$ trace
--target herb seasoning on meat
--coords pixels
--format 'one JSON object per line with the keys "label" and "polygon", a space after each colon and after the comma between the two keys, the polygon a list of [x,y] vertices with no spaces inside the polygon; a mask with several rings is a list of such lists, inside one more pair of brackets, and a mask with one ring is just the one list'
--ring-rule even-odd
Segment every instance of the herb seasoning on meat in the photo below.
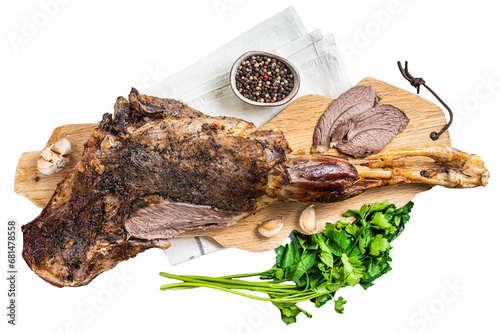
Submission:
{"label": "herb seasoning on meat", "polygon": [[258,55],[254,55],[243,61],[238,67],[236,74],[236,88],[244,97],[253,101],[265,103],[273,103],[281,100],[287,97],[292,91],[294,84],[294,76],[292,72],[283,62],[271,57]]}

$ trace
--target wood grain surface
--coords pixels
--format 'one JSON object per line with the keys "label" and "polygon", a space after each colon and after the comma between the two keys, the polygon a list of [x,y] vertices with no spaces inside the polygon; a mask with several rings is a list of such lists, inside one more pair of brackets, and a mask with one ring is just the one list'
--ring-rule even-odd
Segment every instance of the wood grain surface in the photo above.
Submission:
{"label": "wood grain surface", "polygon": [[[225,246],[238,248],[250,251],[264,251],[276,248],[284,242],[292,230],[299,228],[298,222],[300,214],[310,203],[297,203],[290,202],[276,204],[266,208],[230,227],[186,232],[178,237],[210,236]],[[429,134],[433,131],[439,131],[446,123],[446,119],[441,109],[434,104],[416,95],[373,78],[366,78],[357,85],[370,85],[381,97],[380,104],[390,104],[404,111],[410,120],[408,127],[383,149],[425,146],[434,144],[451,145],[448,132],[443,133],[437,141],[430,140]],[[52,195],[57,185],[79,160],[84,144],[97,124],[77,124],[61,126],[55,129],[47,144],[52,143],[65,136],[72,144],[71,162],[61,171],[49,176],[39,173],[35,166],[40,151],[24,153],[19,160],[15,177],[15,191],[29,199],[39,207],[44,207]],[[297,99],[289,105],[279,114],[260,128],[267,129],[278,128],[283,131],[294,153],[301,154],[309,154],[315,125],[333,99],[318,95],[307,95]],[[387,200],[399,207],[411,200],[417,193],[428,190],[432,186],[419,184],[403,184],[370,190],[356,197],[337,203],[314,203],[320,231],[327,222],[337,222],[347,209],[358,209],[361,205]],[[283,230],[276,237],[266,238],[260,235],[257,230],[259,224],[267,220],[282,217],[285,223]],[[348,158],[354,165],[361,163],[362,159]],[[341,155],[337,150],[331,149],[326,153]]]}

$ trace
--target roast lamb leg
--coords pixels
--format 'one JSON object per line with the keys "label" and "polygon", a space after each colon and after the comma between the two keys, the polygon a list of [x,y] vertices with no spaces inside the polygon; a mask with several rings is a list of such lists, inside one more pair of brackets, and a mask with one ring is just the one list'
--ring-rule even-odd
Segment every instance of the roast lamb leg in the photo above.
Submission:
{"label": "roast lamb leg", "polygon": [[[346,199],[371,188],[403,182],[421,182],[454,187],[465,187],[486,185],[488,173],[479,157],[451,150],[449,155],[444,148],[396,151],[374,156],[379,162],[370,160],[367,165],[355,167],[342,157],[326,155],[294,155],[280,130],[259,130],[252,124],[240,119],[224,117],[209,117],[181,102],[141,95],[134,88],[127,99],[120,97],[116,102],[114,116],[106,114],[85,145],[81,159],[58,186],[50,201],[37,218],[22,227],[24,235],[23,256],[30,268],[45,280],[56,286],[80,286],[88,283],[99,274],[114,267],[118,263],[152,247],[167,248],[169,239],[187,230],[227,226],[267,206],[280,201],[311,201],[332,202]],[[398,163],[395,158],[428,153],[434,159],[432,163],[415,165]]]}

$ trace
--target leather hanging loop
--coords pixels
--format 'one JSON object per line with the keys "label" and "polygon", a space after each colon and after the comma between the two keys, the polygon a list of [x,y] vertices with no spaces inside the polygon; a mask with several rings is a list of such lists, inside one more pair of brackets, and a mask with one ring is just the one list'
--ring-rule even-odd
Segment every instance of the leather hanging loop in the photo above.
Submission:
{"label": "leather hanging loop", "polygon": [[453,120],[453,113],[451,109],[447,105],[431,88],[427,86],[424,79],[420,78],[416,78],[411,75],[408,70],[408,61],[405,61],[405,65],[404,70],[400,61],[398,61],[398,66],[401,73],[410,83],[413,86],[417,89],[417,94],[419,94],[421,85],[423,86],[435,96],[444,107],[448,110],[449,114],[449,120],[447,124],[438,132],[434,132],[430,133],[430,138],[435,141],[439,138],[441,134],[449,128]]}

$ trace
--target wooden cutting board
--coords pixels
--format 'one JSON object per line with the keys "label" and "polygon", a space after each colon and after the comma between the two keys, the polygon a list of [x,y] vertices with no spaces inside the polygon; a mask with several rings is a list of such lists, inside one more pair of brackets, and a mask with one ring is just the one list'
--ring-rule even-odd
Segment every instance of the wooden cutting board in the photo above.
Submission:
{"label": "wooden cutting board", "polygon": [[[266,208],[230,227],[186,232],[178,237],[210,236],[223,245],[256,252],[274,249],[283,243],[292,230],[300,228],[298,222],[300,214],[310,203],[299,203],[290,202],[276,204]],[[433,131],[438,131],[447,123],[441,108],[417,95],[372,78],[366,78],[357,85],[368,85],[381,96],[380,104],[391,104],[405,112],[410,120],[408,127],[384,148],[387,149],[423,146],[435,144],[451,146],[448,132],[443,133],[437,141],[430,140],[429,134]],[[39,207],[44,207],[51,197],[57,185],[79,160],[85,143],[97,124],[76,124],[61,126],[55,129],[47,143],[50,144],[64,137],[71,141],[73,151],[70,156],[71,161],[61,172],[48,176],[39,173],[36,167],[39,151],[24,153],[19,160],[15,177],[15,191],[29,199]],[[318,95],[306,95],[295,100],[273,119],[260,128],[265,129],[279,128],[283,131],[294,153],[309,154],[315,125],[333,99]],[[359,209],[360,205],[387,200],[399,207],[407,203],[418,193],[430,189],[431,185],[415,184],[401,184],[393,186],[370,190],[356,197],[337,203],[315,203],[319,229],[323,228],[326,222],[337,222],[348,209]],[[286,223],[280,234],[272,238],[266,238],[260,235],[257,230],[259,224],[267,220],[282,217]],[[364,160],[349,158],[351,163],[358,164]],[[327,153],[340,155],[336,149],[330,149]]]}

